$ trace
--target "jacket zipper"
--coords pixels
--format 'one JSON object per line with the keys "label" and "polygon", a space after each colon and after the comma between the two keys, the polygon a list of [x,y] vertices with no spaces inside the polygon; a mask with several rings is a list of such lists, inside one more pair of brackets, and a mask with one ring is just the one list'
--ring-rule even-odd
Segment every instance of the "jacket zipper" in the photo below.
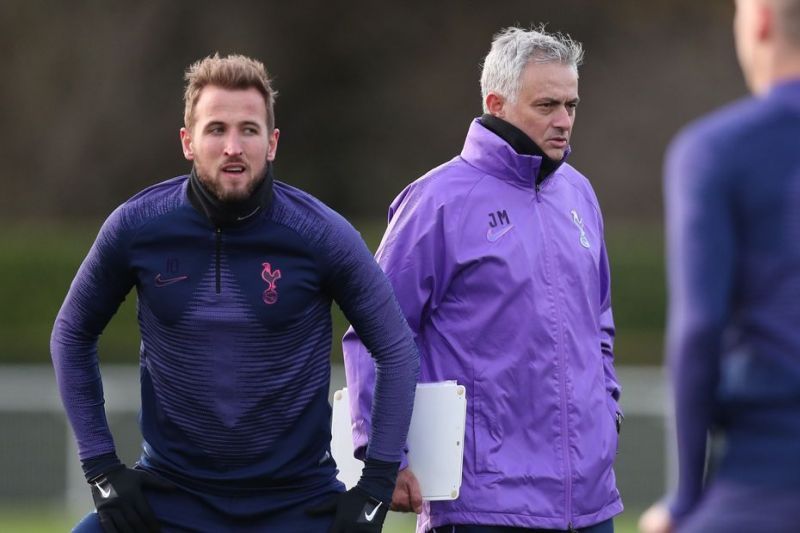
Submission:
{"label": "jacket zipper", "polygon": [[572,531],[572,524],[571,520],[572,512],[571,506],[572,500],[572,469],[570,456],[568,418],[568,407],[566,385],[566,357],[564,353],[563,329],[560,308],[558,314],[559,326],[558,330],[560,339],[559,346],[559,358],[561,366],[560,376],[562,413],[562,429],[567,477],[566,482],[566,512],[568,519],[568,526]]}
{"label": "jacket zipper", "polygon": [[221,249],[222,237],[220,228],[216,228],[216,254],[215,258],[216,270],[216,294],[221,294]]}
{"label": "jacket zipper", "polygon": [[[559,279],[557,269],[548,269],[551,276],[554,293],[554,302],[556,309],[558,343],[560,399],[561,407],[561,426],[566,476],[565,483],[565,509],[568,522],[568,531],[573,531],[571,518],[572,514],[571,504],[572,496],[572,471],[569,444],[566,381],[566,358],[564,352],[564,346],[562,316],[558,295]],[[539,217],[544,235],[543,239],[546,262],[549,266],[551,257],[549,253],[548,238],[552,234],[540,210]],[[539,186],[537,183],[536,190],[537,203],[541,203],[541,198],[539,194]]]}

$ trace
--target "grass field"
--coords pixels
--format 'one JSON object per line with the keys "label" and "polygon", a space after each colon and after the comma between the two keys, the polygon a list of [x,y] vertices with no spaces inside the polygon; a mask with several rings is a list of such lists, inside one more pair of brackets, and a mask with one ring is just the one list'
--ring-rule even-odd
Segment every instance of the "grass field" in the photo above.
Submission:
{"label": "grass field", "polygon": [[[7,533],[53,533],[68,532],[75,523],[73,520],[66,518],[64,513],[53,509],[14,508],[0,507],[0,532]],[[415,520],[413,515],[390,513],[384,528],[384,533],[413,533],[415,528]],[[624,514],[615,519],[615,533],[636,533],[636,516]]]}

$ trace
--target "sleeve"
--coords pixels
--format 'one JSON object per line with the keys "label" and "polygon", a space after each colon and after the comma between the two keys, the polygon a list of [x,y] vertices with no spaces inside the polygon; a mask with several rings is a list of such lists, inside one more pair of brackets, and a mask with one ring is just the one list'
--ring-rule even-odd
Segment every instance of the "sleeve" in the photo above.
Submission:
{"label": "sleeve", "polygon": [[50,342],[51,354],[61,399],[78,444],[79,457],[83,461],[116,452],[107,421],[104,406],[103,388],[98,363],[97,343],[100,335],[133,285],[133,278],[127,266],[121,244],[121,215],[119,209],[106,220],[88,254],[79,268],[55,320]]}
{"label": "sleeve", "polygon": [[[389,223],[376,257],[394,290],[402,312],[411,328],[416,344],[420,347],[419,337],[427,316],[435,310],[447,287],[452,263],[447,258],[443,209],[436,207],[433,201],[417,183],[408,187],[393,203],[389,210]],[[343,348],[349,395],[355,453],[357,457],[364,458],[368,441],[372,450],[375,442],[371,436],[373,422],[377,425],[379,412],[372,406],[372,384],[375,380],[375,366],[369,356],[372,351],[357,326],[348,330],[343,339]],[[420,349],[420,358],[427,355]]]}
{"label": "sleeve", "polygon": [[614,356],[613,347],[615,335],[615,328],[611,304],[611,279],[609,263],[605,242],[603,240],[600,253],[600,283],[601,287],[600,302],[600,346],[602,354],[606,389],[610,398],[615,404],[615,408],[618,413],[622,412],[618,402],[621,395],[621,386],[617,377],[614,365]]}
{"label": "sleeve", "polygon": [[370,433],[370,446],[366,455],[370,458],[395,463],[401,461],[413,408],[415,389],[419,371],[419,355],[410,330],[396,300],[391,286],[360,236],[348,223],[338,246],[337,258],[332,263],[333,271],[329,285],[334,299],[373,357],[376,377],[370,384],[369,394],[375,398],[371,416],[375,421]]}
{"label": "sleeve", "polygon": [[678,521],[693,509],[702,494],[708,431],[712,423],[716,391],[718,387],[722,331],[728,319],[733,283],[735,254],[734,217],[728,189],[725,185],[724,159],[713,155],[712,143],[684,133],[669,149],[665,166],[665,192],[669,301],[666,355],[674,392],[678,461],[678,485],[670,506],[673,517]]}

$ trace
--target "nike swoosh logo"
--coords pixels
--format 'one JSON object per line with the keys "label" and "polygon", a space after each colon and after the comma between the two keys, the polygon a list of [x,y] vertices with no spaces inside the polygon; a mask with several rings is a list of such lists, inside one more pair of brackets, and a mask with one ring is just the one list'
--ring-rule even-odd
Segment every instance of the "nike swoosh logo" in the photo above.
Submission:
{"label": "nike swoosh logo", "polygon": [[376,515],[378,510],[381,506],[383,502],[381,502],[383,501],[379,502],[377,506],[373,508],[373,510],[369,513],[365,513],[365,518],[367,522],[371,522],[374,518]]}
{"label": "nike swoosh logo", "polygon": [[188,275],[179,276],[170,278],[163,278],[160,273],[155,276],[155,283],[156,287],[162,287],[170,285],[188,279]]}
{"label": "nike swoosh logo", "polygon": [[495,230],[495,228],[488,228],[486,237],[489,242],[495,242],[511,230],[514,227],[513,224],[508,226],[504,227],[498,231]]}
{"label": "nike swoosh logo", "polygon": [[101,486],[99,482],[95,482],[95,486],[98,490],[99,491],[102,498],[105,499],[109,498],[109,497],[111,493],[111,489],[110,485],[107,489],[105,489]]}

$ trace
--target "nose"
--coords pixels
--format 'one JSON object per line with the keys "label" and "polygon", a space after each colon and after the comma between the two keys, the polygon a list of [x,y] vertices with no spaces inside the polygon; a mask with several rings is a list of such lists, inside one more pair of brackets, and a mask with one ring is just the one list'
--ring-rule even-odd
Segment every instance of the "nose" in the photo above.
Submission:
{"label": "nose", "polygon": [[238,134],[233,132],[227,136],[225,144],[225,156],[237,156],[242,154],[243,152],[242,144]]}
{"label": "nose", "polygon": [[572,115],[569,109],[565,106],[560,106],[557,111],[553,119],[553,127],[566,131],[570,130],[572,123]]}

